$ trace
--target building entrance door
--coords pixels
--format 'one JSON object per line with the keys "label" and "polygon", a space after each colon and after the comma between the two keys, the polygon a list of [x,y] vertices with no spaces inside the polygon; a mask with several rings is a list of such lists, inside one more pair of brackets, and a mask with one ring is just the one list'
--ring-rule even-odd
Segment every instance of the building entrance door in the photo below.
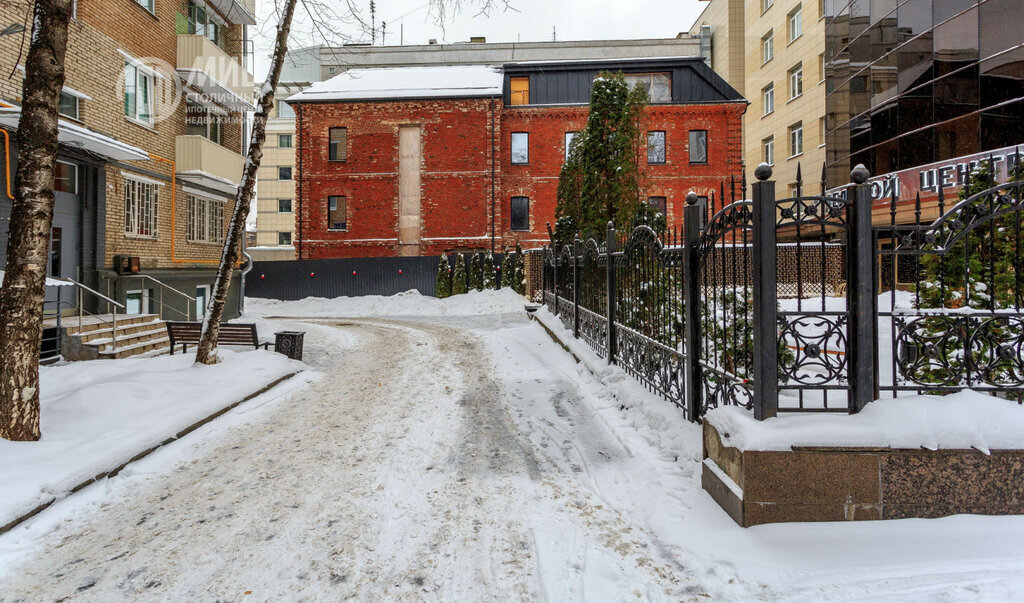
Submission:
{"label": "building entrance door", "polygon": [[421,222],[420,174],[421,168],[420,126],[399,126],[399,209],[398,222],[399,256],[418,256],[420,252]]}

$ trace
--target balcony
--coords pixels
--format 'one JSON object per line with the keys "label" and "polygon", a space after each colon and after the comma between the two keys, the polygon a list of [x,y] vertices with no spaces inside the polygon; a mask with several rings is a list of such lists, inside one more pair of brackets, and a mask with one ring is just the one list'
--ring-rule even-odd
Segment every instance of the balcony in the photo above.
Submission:
{"label": "balcony", "polygon": [[177,178],[186,181],[190,181],[220,190],[229,195],[234,195],[242,174],[245,158],[238,154],[202,136],[194,135],[182,135],[175,138],[175,157]]}
{"label": "balcony", "polygon": [[232,23],[237,24],[243,24],[252,26],[256,25],[255,16],[255,0],[207,0],[207,4],[214,7]]}
{"label": "balcony", "polygon": [[177,73],[188,85],[201,93],[210,100],[233,111],[248,111],[253,110],[254,79],[252,74],[245,70],[237,60],[226,53],[204,36],[198,35],[179,35],[177,39]]}

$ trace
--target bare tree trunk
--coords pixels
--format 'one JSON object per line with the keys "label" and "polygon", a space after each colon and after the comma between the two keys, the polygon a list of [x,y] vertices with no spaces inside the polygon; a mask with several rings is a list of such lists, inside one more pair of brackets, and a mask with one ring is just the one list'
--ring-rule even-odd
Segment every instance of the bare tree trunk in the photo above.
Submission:
{"label": "bare tree trunk", "polygon": [[278,84],[285,57],[289,32],[297,0],[287,0],[277,31],[275,48],[270,71],[261,91],[255,115],[248,154],[236,198],[235,206],[225,242],[212,297],[205,312],[200,341],[197,347],[196,363],[213,364],[217,362],[215,351],[221,321],[232,277],[253,195],[257,174],[262,158],[266,124],[270,110],[273,105],[275,88]]}
{"label": "bare tree trunk", "polygon": [[54,170],[58,146],[58,104],[65,78],[64,65],[72,0],[36,0],[31,44],[26,58],[22,109],[16,139],[18,147],[18,163],[15,181],[15,196],[10,219],[6,270],[0,293],[0,437],[18,441],[38,440],[40,436],[39,419],[39,358],[42,334],[42,317],[49,238],[54,208]]}

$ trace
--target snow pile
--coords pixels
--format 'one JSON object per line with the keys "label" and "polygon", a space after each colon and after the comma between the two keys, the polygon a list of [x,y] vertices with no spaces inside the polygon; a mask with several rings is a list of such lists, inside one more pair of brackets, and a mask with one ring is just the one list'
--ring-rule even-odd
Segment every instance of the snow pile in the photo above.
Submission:
{"label": "snow pile", "polygon": [[310,297],[297,301],[286,301],[251,298],[246,298],[246,315],[272,316],[277,315],[312,317],[406,316],[472,316],[523,313],[525,309],[525,301],[522,296],[507,288],[499,290],[473,291],[443,299],[423,295],[414,289],[391,296],[370,296],[327,298]]}
{"label": "snow pile", "polygon": [[883,447],[901,449],[976,449],[987,454],[991,450],[1024,449],[1024,406],[970,390],[944,396],[930,396],[926,395],[875,401],[856,415],[820,414],[784,415],[757,422],[750,412],[734,406],[721,407],[710,411],[705,419],[722,434],[724,444],[743,450],[788,450],[794,446]]}
{"label": "snow pile", "polygon": [[134,456],[174,436],[183,429],[236,402],[277,379],[304,369],[304,364],[265,350],[238,352],[220,349],[221,362],[213,366],[195,365],[193,354],[133,359],[91,361],[41,368],[41,440],[37,442],[16,442],[0,439],[0,483],[5,484],[0,501],[0,527],[40,505],[67,494],[73,487],[101,473],[111,471]]}
{"label": "snow pile", "polygon": [[308,89],[285,100],[291,103],[308,101],[343,100],[373,100],[390,99],[468,97],[492,97],[501,95],[503,76],[501,69],[484,65],[459,65],[455,66],[432,66],[365,68],[350,69],[326,81],[315,83]]}

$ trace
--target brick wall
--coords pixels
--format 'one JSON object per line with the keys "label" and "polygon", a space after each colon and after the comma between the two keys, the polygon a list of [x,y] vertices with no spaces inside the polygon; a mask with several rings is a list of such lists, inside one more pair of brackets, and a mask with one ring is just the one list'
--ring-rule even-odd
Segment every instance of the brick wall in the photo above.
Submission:
{"label": "brick wall", "polygon": [[[166,118],[148,126],[130,120],[124,116],[121,80],[124,66],[123,52],[137,58],[154,58],[164,62],[169,70],[165,75],[172,83],[178,78],[173,70],[177,59],[176,15],[185,13],[186,0],[157,0],[153,15],[133,0],[78,0],[78,19],[70,21],[65,86],[89,96],[80,103],[80,124],[93,130],[171,161],[175,159],[175,137],[186,133],[184,102]],[[183,264],[171,261],[171,183],[174,172],[170,163],[151,160],[107,164],[106,170],[106,216],[105,265],[111,268],[114,254],[141,255],[144,269],[171,267],[207,266],[220,258],[220,244],[191,243],[186,240],[187,216],[187,198],[179,182],[174,188],[175,257],[189,261]],[[164,183],[159,192],[158,238],[132,237],[124,234],[124,173],[133,173]],[[15,64],[23,64],[27,46],[20,35],[0,36],[0,70],[10,74]],[[26,19],[29,2],[24,0],[0,3],[0,22],[29,24]],[[0,77],[0,97],[20,103],[23,70],[16,70],[13,78]],[[222,145],[235,152],[241,151],[241,122],[233,118],[223,129]],[[237,57],[241,54],[242,26],[232,25],[226,31],[228,52]],[[224,195],[228,200],[225,206],[225,231],[233,206],[233,195]]]}
{"label": "brick wall", "polygon": [[[554,222],[558,176],[565,157],[565,133],[584,129],[588,107],[502,107],[499,100],[481,99],[304,104],[299,109],[301,116],[297,121],[299,166],[296,244],[300,258],[385,256],[397,253],[398,193],[398,126],[421,124],[422,255],[435,255],[448,250],[489,249],[491,242],[491,201],[494,188],[494,236],[496,253],[519,242],[527,250],[547,243],[547,222]],[[666,196],[669,225],[681,226],[685,196],[691,189],[700,195],[717,195],[723,180],[741,176],[743,102],[699,105],[663,105],[649,107],[645,129],[666,131],[666,163],[652,166],[641,160],[647,175],[645,196]],[[336,232],[327,229],[327,195],[347,196],[347,232]],[[348,127],[348,161],[327,161],[328,127]],[[708,163],[698,165],[688,163],[689,130],[708,130]],[[529,231],[511,231],[510,197],[523,195],[530,199]],[[529,132],[529,164],[511,165],[511,133]],[[498,162],[491,166],[492,136]],[[498,119],[492,126],[490,113],[493,102]],[[260,178],[277,176],[264,171]]]}
{"label": "brick wall", "polygon": [[[296,245],[300,258],[394,256],[398,245],[398,129],[403,125],[421,126],[421,255],[437,255],[448,249],[482,249],[490,243],[491,151],[491,103],[497,111],[501,104],[488,98],[370,103],[307,104],[300,107],[298,152],[301,169],[297,206]],[[347,231],[327,230],[327,196],[340,195],[347,197]],[[347,161],[328,161],[328,128],[348,127]],[[495,119],[495,137],[500,136]]]}

